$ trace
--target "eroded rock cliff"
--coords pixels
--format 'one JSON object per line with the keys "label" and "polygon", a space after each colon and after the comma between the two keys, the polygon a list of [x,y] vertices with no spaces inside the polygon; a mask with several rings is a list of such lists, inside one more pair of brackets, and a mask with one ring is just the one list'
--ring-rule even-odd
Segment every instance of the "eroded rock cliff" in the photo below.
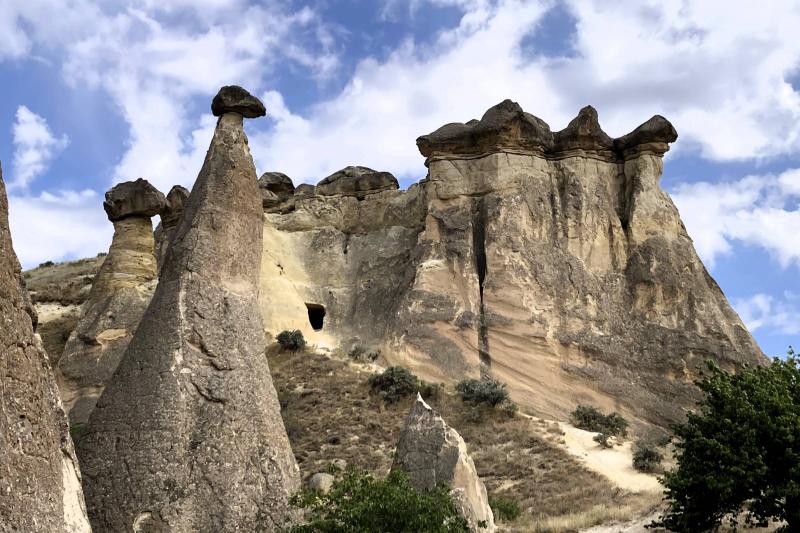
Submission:
{"label": "eroded rock cliff", "polygon": [[225,87],[214,101],[213,111],[220,117],[207,155],[168,250],[156,291],[118,368],[91,415],[88,434],[78,443],[88,507],[95,532],[151,531],[192,532],[245,531],[277,531],[293,517],[287,499],[299,486],[299,473],[281,418],[279,405],[264,352],[266,343],[257,301],[259,266],[262,254],[262,209],[255,171],[242,124],[244,116],[263,116],[263,105],[240,88]]}
{"label": "eroded rock cliff", "polygon": [[47,356],[34,330],[37,318],[25,288],[18,260],[12,246],[8,222],[8,202],[0,168],[0,318],[0,375],[2,379],[0,390],[0,531],[43,533],[57,532],[86,533],[91,531],[87,520],[78,467],[66,418]]}
{"label": "eroded rock cliff", "polygon": [[374,188],[334,187],[335,195],[320,194],[320,187],[300,186],[265,216],[262,285],[271,287],[273,297],[260,302],[268,331],[300,328],[316,344],[347,349],[356,344],[382,349],[389,362],[404,364],[427,378],[451,381],[488,373],[507,383],[516,402],[546,417],[562,419],[581,401],[618,409],[639,421],[661,425],[680,419],[695,397],[694,379],[707,358],[728,367],[764,361],[763,355],[699,259],[673,203],[659,186],[664,154],[678,135],[667,120],[657,115],[620,139],[612,139],[601,129],[595,109],[586,106],[564,130],[552,132],[547,124],[507,100],[488,110],[480,120],[450,124],[416,141],[429,169],[426,179],[402,192],[375,181]]}

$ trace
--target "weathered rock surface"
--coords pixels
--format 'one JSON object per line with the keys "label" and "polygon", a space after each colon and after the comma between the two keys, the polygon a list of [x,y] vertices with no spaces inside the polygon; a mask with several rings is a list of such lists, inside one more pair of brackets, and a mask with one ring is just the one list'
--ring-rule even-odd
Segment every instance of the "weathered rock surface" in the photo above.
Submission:
{"label": "weathered rock surface", "polygon": [[286,212],[292,210],[294,206],[293,198],[295,190],[292,180],[285,174],[278,172],[264,172],[258,182],[262,197],[262,205],[265,211],[270,212]]}
{"label": "weathered rock surface", "polygon": [[88,509],[95,532],[166,531],[174,532],[277,531],[293,516],[287,498],[300,486],[299,474],[280,415],[280,409],[264,352],[266,343],[257,301],[259,265],[262,253],[262,210],[254,166],[242,125],[242,114],[227,112],[220,117],[205,161],[168,252],[155,294],[122,361],[91,416],[88,433],[79,444]]}
{"label": "weathered rock surface", "polygon": [[398,189],[399,185],[395,177],[387,172],[379,172],[366,167],[356,166],[349,166],[321,180],[316,187],[316,194],[326,196],[341,195],[354,196],[360,199],[377,192]]}
{"label": "weathered rock surface", "polygon": [[60,391],[72,422],[85,425],[97,400],[116,369],[155,290],[157,271],[151,216],[164,208],[164,196],[144,179],[116,184],[106,195],[105,209],[114,225],[114,234],[109,251],[94,281],[80,319],[68,340],[58,364]]}
{"label": "weathered rock surface", "polygon": [[212,101],[211,109],[213,115],[219,117],[228,112],[236,113],[246,118],[258,118],[266,115],[266,110],[262,102],[240,86],[223,86]]}
{"label": "weathered rock surface", "polygon": [[182,216],[190,191],[181,185],[176,185],[171,188],[166,198],[166,204],[160,215],[161,220],[154,233],[156,256],[159,273],[161,270],[168,247]]}
{"label": "weathered rock surface", "polygon": [[[466,444],[460,435],[453,429],[418,396],[407,418],[396,449],[392,470],[399,469],[408,473],[412,487],[421,491],[434,489],[440,484],[444,484],[451,488],[451,493],[461,515],[465,517],[472,531],[492,532],[496,530],[492,510],[489,505],[487,491],[479,477],[472,459],[467,452]],[[483,522],[486,527],[478,527]]]}
{"label": "weathered rock surface", "polygon": [[[659,186],[663,155],[678,136],[669,121],[657,115],[620,139],[612,139],[601,130],[595,109],[587,107],[562,131],[552,132],[547,124],[507,100],[487,111],[481,120],[447,125],[416,140],[429,168],[428,177],[405,191],[385,190],[362,197],[321,195],[319,187],[297,186],[292,212],[265,214],[262,286],[269,286],[274,296],[261,301],[266,328],[274,334],[284,329],[300,329],[312,343],[331,348],[359,345],[381,350],[388,362],[405,365],[425,378],[452,382],[485,372],[507,383],[515,402],[546,417],[564,420],[578,402],[619,410],[637,422],[664,425],[680,419],[697,398],[693,381],[707,358],[727,367],[764,362],[764,356],[701,262],[672,202]],[[324,326],[315,332],[308,321],[315,305],[325,307]]]}
{"label": "weathered rock surface", "polygon": [[82,533],[91,531],[87,520],[78,467],[66,418],[47,356],[35,332],[36,316],[24,285],[19,263],[12,247],[8,221],[8,202],[0,168],[0,317],[0,375],[2,379],[0,390],[0,532],[15,532],[48,533],[55,532]]}

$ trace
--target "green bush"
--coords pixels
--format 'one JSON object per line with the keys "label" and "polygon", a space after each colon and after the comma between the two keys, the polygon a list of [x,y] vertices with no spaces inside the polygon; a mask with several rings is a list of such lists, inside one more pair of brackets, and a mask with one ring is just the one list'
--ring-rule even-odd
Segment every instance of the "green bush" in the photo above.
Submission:
{"label": "green bush", "polygon": [[499,496],[489,498],[489,503],[495,517],[503,521],[507,522],[515,520],[521,515],[522,511],[518,503],[512,499],[500,496]]}
{"label": "green bush", "polygon": [[612,448],[613,446],[609,439],[612,437],[604,433],[599,433],[593,437],[593,441],[598,443],[601,448],[608,449]]}
{"label": "green bush", "polygon": [[52,261],[45,261],[47,262],[40,263],[37,268],[42,268],[54,266],[55,263]]}
{"label": "green bush", "polygon": [[87,433],[88,429],[88,425],[84,423],[71,423],[69,427],[70,436],[74,443],[77,443]]}
{"label": "green bush", "polygon": [[370,386],[373,391],[379,393],[384,400],[389,403],[394,403],[406,397],[414,394],[418,392],[420,387],[420,382],[418,378],[406,368],[398,366],[394,366],[388,368],[381,373],[372,375],[369,379]]}
{"label": "green bush", "polygon": [[367,351],[363,346],[357,345],[352,348],[348,353],[348,357],[356,361],[368,361],[373,362],[379,358],[380,354],[380,350],[374,351]]}
{"label": "green bush", "polygon": [[659,468],[663,459],[663,455],[657,450],[656,446],[648,442],[639,441],[634,445],[633,458],[633,466],[637,471],[649,473],[656,472]]}
{"label": "green bush", "polygon": [[476,405],[486,405],[492,407],[496,407],[507,402],[511,404],[506,385],[499,381],[490,378],[480,379],[471,379],[463,380],[456,385],[456,390],[460,394],[462,401]]}
{"label": "green bush", "polygon": [[418,492],[410,485],[407,474],[401,471],[392,471],[386,479],[375,479],[369,473],[356,469],[350,468],[335,480],[328,495],[306,489],[290,499],[293,506],[306,511],[307,523],[290,528],[290,533],[371,533],[380,532],[413,533],[466,533],[470,531],[466,520],[459,515],[448,488],[440,486],[430,491]]}
{"label": "green bush", "polygon": [[420,380],[418,391],[423,398],[427,401],[430,400],[434,401],[438,400],[440,396],[443,389],[443,384],[435,384]]}
{"label": "green bush", "polygon": [[627,435],[628,421],[618,413],[614,412],[608,415],[605,415],[593,406],[578,405],[571,415],[575,427],[589,431],[601,433],[611,436],[621,436],[623,437]]}
{"label": "green bush", "polygon": [[306,346],[306,342],[301,331],[299,330],[292,330],[294,331],[285,330],[278,334],[277,341],[283,350],[296,351],[302,350]]}

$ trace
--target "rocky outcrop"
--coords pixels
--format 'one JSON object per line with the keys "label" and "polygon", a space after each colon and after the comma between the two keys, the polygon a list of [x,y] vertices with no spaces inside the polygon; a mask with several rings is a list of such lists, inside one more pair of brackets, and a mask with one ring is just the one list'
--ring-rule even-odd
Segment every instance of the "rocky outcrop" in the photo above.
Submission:
{"label": "rocky outcrop", "polygon": [[[727,368],[766,360],[696,254],[675,206],[659,186],[664,154],[678,135],[667,120],[657,115],[623,137],[612,139],[601,129],[595,109],[586,106],[564,130],[552,132],[546,123],[507,100],[488,110],[481,119],[447,125],[416,140],[429,168],[427,177],[407,190],[380,190],[359,198],[350,194],[322,195],[319,187],[300,186],[295,190],[293,211],[265,213],[265,251],[261,280],[278,297],[261,301],[266,327],[273,334],[285,329],[301,329],[312,344],[346,350],[356,344],[381,350],[388,362],[407,366],[425,378],[452,382],[484,373],[506,382],[513,397],[522,407],[554,419],[565,419],[578,402],[621,411],[638,423],[665,425],[681,419],[697,397],[693,381],[707,358]],[[314,328],[309,320],[320,306],[325,311],[323,328]]]}
{"label": "rocky outcrop", "polygon": [[87,520],[78,467],[66,418],[47,356],[35,332],[36,316],[25,288],[19,263],[12,247],[8,221],[8,202],[0,168],[0,317],[0,375],[2,379],[0,390],[0,531],[43,533],[57,532],[86,533],[91,531]]}
{"label": "rocky outcrop", "polygon": [[130,182],[120,183],[107,192],[104,207],[109,218],[114,223],[114,234],[109,251],[94,281],[80,319],[68,340],[58,364],[61,393],[73,424],[85,424],[98,398],[114,372],[126,349],[153,294],[157,272],[151,217],[165,209],[165,196],[144,179]]}
{"label": "rocky outcrop", "polygon": [[349,166],[321,180],[316,187],[316,194],[324,196],[332,196],[339,195],[354,196],[359,199],[363,199],[368,195],[387,190],[395,190],[399,188],[398,182],[394,176],[387,172],[378,172],[366,167],[356,166]]}
{"label": "rocky outcrop", "polygon": [[287,498],[300,486],[299,474],[281,417],[265,354],[266,341],[257,302],[259,265],[262,254],[262,210],[255,171],[239,112],[227,111],[220,116],[211,145],[167,254],[156,292],[118,368],[92,414],[88,433],[79,444],[88,509],[95,532],[167,531],[174,532],[277,531],[293,518]]}
{"label": "rocky outcrop", "polygon": [[164,209],[160,213],[161,220],[154,233],[155,247],[155,252],[158,265],[158,271],[161,272],[168,247],[183,214],[184,208],[190,191],[184,187],[179,185],[174,185],[167,195]]}
{"label": "rocky outcrop", "polygon": [[262,199],[262,206],[266,212],[288,212],[294,208],[294,203],[293,199],[295,188],[291,179],[285,174],[278,172],[265,172],[258,181]]}
{"label": "rocky outcrop", "polygon": [[492,510],[489,505],[486,488],[478,475],[473,461],[467,452],[466,444],[460,435],[453,429],[418,395],[417,399],[408,416],[398,442],[392,469],[399,469],[408,473],[412,486],[419,491],[432,490],[442,483],[451,488],[451,494],[461,515],[466,519],[472,531],[492,532],[496,530]]}

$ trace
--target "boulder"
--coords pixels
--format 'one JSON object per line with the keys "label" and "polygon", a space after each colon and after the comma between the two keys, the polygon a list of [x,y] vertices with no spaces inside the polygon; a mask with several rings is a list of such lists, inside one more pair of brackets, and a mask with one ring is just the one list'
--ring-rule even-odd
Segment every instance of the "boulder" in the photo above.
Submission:
{"label": "boulder", "polygon": [[25,287],[19,263],[12,246],[8,220],[8,202],[0,168],[0,317],[0,375],[2,379],[0,390],[0,506],[0,532],[60,533],[90,533],[81,486],[81,478],[66,418],[47,356],[34,329],[36,321]]}
{"label": "boulder", "polygon": [[[451,493],[459,511],[466,519],[472,531],[490,533],[496,530],[492,510],[488,502],[487,492],[484,484],[479,477],[473,461],[467,452],[467,447],[462,437],[453,429],[418,395],[417,399],[408,416],[398,442],[392,469],[399,469],[408,473],[412,486],[418,491],[431,490],[442,483],[451,488]],[[479,527],[482,522],[486,527]]]}
{"label": "boulder", "polygon": [[323,494],[327,494],[331,489],[335,480],[333,475],[326,473],[315,473],[309,480],[308,485],[310,489],[315,490]]}
{"label": "boulder", "polygon": [[316,194],[324,196],[342,195],[349,196],[354,196],[361,199],[368,195],[383,191],[399,189],[398,180],[390,173],[376,171],[366,167],[358,166],[349,166],[334,173],[320,181],[316,187]]}
{"label": "boulder", "polygon": [[219,117],[227,113],[236,113],[246,118],[258,118],[266,115],[266,110],[262,102],[240,86],[232,85],[222,87],[212,101],[211,108],[213,115]]}
{"label": "boulder", "polygon": [[152,217],[158,214],[164,209],[166,202],[164,195],[144,179],[140,178],[134,181],[120,183],[106,193],[103,206],[110,221],[114,222],[132,216]]}
{"label": "boulder", "polygon": [[[141,179],[132,182],[124,182],[113,187],[106,195],[104,206],[114,225],[114,235],[107,255],[95,278],[87,300],[83,305],[81,318],[70,335],[58,363],[62,396],[72,423],[85,425],[97,400],[116,369],[152,297],[157,276],[157,267],[151,218],[153,210],[160,205],[164,208],[163,195],[145,180]],[[119,219],[121,211],[127,214]]]}
{"label": "boulder", "polygon": [[262,206],[266,212],[276,211],[285,212],[294,208],[294,198],[295,188],[290,178],[284,174],[279,172],[265,172],[258,181],[262,199]]}
{"label": "boulder", "polygon": [[88,510],[95,533],[134,531],[212,532],[221,531],[277,531],[293,522],[295,515],[288,498],[300,487],[299,471],[286,434],[265,354],[266,342],[257,300],[259,267],[262,254],[262,210],[255,170],[244,131],[242,114],[228,111],[220,117],[207,155],[170,246],[156,291],[118,368],[91,415],[88,432],[79,445]]}

